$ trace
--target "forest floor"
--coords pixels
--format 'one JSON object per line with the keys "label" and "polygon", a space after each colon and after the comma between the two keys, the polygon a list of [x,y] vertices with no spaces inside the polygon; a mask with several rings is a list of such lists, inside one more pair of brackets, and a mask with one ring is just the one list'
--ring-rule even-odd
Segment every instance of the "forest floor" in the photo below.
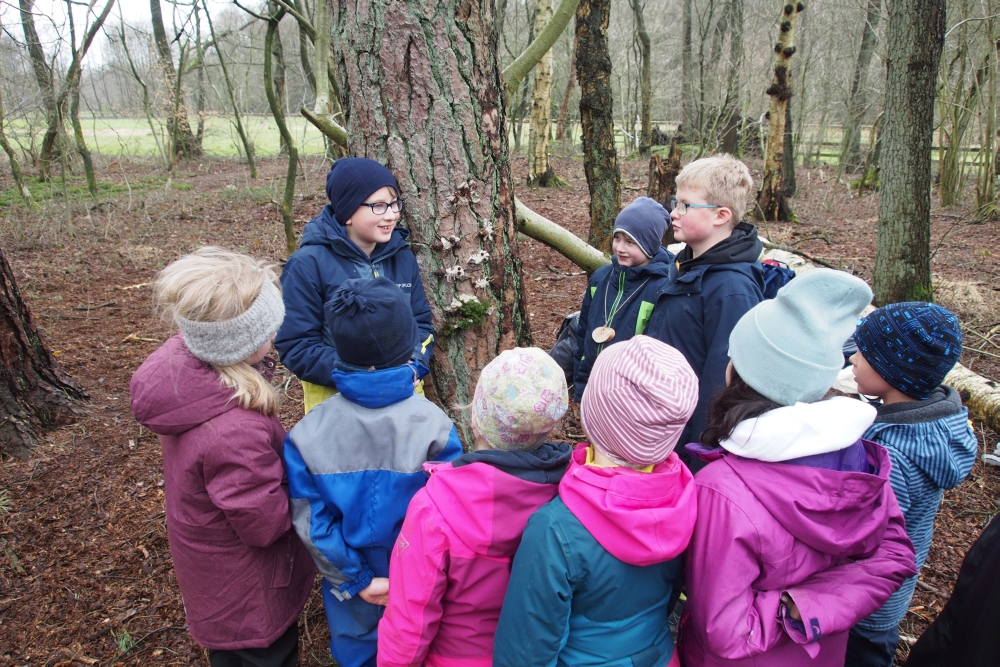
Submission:
{"label": "forest floor", "polygon": [[[285,243],[275,200],[285,171],[283,159],[261,160],[259,180],[251,182],[244,166],[228,159],[185,163],[169,181],[151,162],[111,161],[102,166],[103,202],[90,208],[79,198],[67,206],[54,191],[37,210],[1,205],[0,241],[38,324],[58,361],[90,394],[87,417],[49,434],[43,446],[28,452],[6,452],[0,464],[0,665],[73,665],[208,664],[204,653],[185,630],[182,602],[172,569],[165,530],[160,450],[156,437],[136,424],[129,409],[128,384],[133,371],[173,330],[154,315],[149,285],[159,269],[182,254],[209,242],[280,261]],[[960,314],[966,334],[963,364],[994,380],[1000,379],[1000,225],[975,223],[968,207],[956,206],[933,213],[932,244],[937,300]],[[855,196],[829,166],[799,170],[799,195],[792,201],[801,222],[761,225],[761,232],[773,241],[789,244],[870,280],[874,264],[877,195]],[[965,552],[1000,505],[1000,471],[977,462],[967,480],[945,495],[930,556],[901,632],[916,638],[946,602]],[[563,315],[578,309],[587,278],[563,257],[526,238],[520,247],[534,342],[545,349],[552,345]],[[533,209],[585,237],[588,218],[586,184],[579,159],[555,159],[554,170],[570,184],[555,190],[517,188],[519,197]],[[331,665],[321,597],[314,593],[299,620],[303,665]],[[294,214],[300,226],[323,207],[325,163],[309,157]],[[623,200],[627,202],[645,192],[647,163],[636,160],[623,162]],[[288,396],[281,415],[288,428],[301,417],[301,389],[281,367],[277,377]],[[981,450],[995,448],[1000,436],[975,422]],[[579,437],[579,425],[567,418],[562,430],[568,439]],[[513,164],[517,182],[522,184],[527,167],[520,157]],[[9,183],[0,179],[0,202],[10,194]]]}

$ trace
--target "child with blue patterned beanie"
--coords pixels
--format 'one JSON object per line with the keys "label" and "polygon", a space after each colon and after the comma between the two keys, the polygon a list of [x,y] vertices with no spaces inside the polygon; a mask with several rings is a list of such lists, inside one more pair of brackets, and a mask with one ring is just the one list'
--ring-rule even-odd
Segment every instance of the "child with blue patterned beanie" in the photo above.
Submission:
{"label": "child with blue patterned beanie", "polygon": [[[945,489],[956,487],[967,475],[975,461],[978,443],[968,424],[968,414],[957,391],[941,384],[959,358],[962,350],[962,333],[957,317],[942,306],[921,302],[902,302],[878,308],[860,322],[854,335],[859,350],[851,358],[860,395],[880,398],[877,418],[863,436],[886,447],[892,463],[890,481],[905,518],[906,531],[914,545],[918,570],[927,557],[932,538],[934,519]],[[875,613],[858,623],[850,632],[846,664],[858,667],[889,667],[893,662],[899,638],[898,625],[905,616],[918,576],[913,576]]]}
{"label": "child with blue patterned beanie", "polygon": [[322,589],[331,636],[331,654],[341,667],[376,667],[377,630],[388,596],[389,555],[399,533],[411,498],[426,484],[423,463],[451,461],[463,452],[451,418],[413,388],[421,368],[410,357],[421,333],[410,308],[410,299],[391,279],[383,278],[346,280],[325,306],[326,322],[339,355],[331,376],[340,392],[316,406],[288,433],[284,447],[293,523],[323,576]]}

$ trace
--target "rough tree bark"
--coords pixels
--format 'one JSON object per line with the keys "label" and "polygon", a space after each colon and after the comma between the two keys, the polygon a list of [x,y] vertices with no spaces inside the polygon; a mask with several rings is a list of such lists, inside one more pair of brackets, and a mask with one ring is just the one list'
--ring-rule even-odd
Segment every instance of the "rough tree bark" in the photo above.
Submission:
{"label": "rough tree bark", "polygon": [[[529,171],[526,184],[536,187],[549,187],[563,184],[551,169],[548,157],[548,145],[550,129],[553,53],[550,48],[541,57],[535,67],[534,87],[529,138]],[[535,31],[540,34],[552,18],[552,0],[536,0],[535,11]]]}
{"label": "rough tree bark", "polygon": [[580,107],[585,171],[591,198],[590,207],[590,227],[588,239],[590,245],[604,252],[610,251],[614,220],[621,208],[620,175],[613,126],[613,102],[611,82],[611,60],[608,48],[608,29],[611,0],[582,0],[577,8],[576,23],[576,71],[581,90]]}
{"label": "rough tree bark", "polygon": [[640,65],[640,93],[641,97],[640,112],[641,126],[639,144],[639,152],[642,157],[649,154],[652,130],[651,123],[652,90],[651,81],[651,41],[644,19],[644,14],[645,3],[640,0],[630,0],[639,47]]}
{"label": "rough tree bark", "polygon": [[521,279],[504,114],[505,91],[497,62],[497,36],[493,0],[388,0],[377,3],[346,0],[338,18],[337,62],[345,92],[345,110],[351,154],[369,156],[386,164],[398,179],[406,207],[405,222],[412,232],[411,243],[420,264],[439,339],[433,363],[433,381],[427,392],[443,407],[470,402],[479,370],[502,349],[529,343],[530,335]]}
{"label": "rough tree bark", "polygon": [[565,141],[566,135],[569,107],[576,84],[575,51],[576,53],[575,34],[574,30],[574,38],[572,46],[572,54],[567,83],[560,106],[557,123],[556,134],[556,139],[560,141]]}
{"label": "rough tree bark", "polygon": [[864,165],[861,156],[861,124],[867,111],[867,90],[865,85],[876,44],[876,33],[881,17],[881,0],[868,0],[861,42],[854,70],[848,102],[848,115],[846,120],[841,153],[841,162],[846,172],[855,173]]}
{"label": "rough tree bark", "polygon": [[653,153],[650,158],[649,175],[647,190],[647,196],[654,199],[666,207],[669,199],[676,195],[676,179],[681,169],[682,151],[680,143],[682,138],[676,133],[671,139],[668,150],[665,155],[658,151]]}
{"label": "rough tree bark", "polygon": [[793,0],[784,0],[779,27],[779,38],[774,47],[775,56],[772,83],[766,91],[771,99],[768,113],[769,129],[761,186],[757,196],[757,213],[761,220],[780,221],[794,220],[794,216],[783,190],[783,164],[787,107],[792,94],[791,79],[791,59],[795,51],[794,32],[795,20],[804,7],[803,3]]}
{"label": "rough tree bark", "polygon": [[191,130],[183,95],[183,88],[179,85],[178,74],[174,66],[170,47],[164,27],[160,0],[150,0],[151,19],[159,66],[163,74],[166,85],[172,96],[171,107],[172,111],[168,120],[168,132],[171,139],[171,150],[173,156],[183,155],[189,157],[202,156],[201,145]]}
{"label": "rough tree bark", "polygon": [[782,193],[787,197],[794,197],[797,191],[797,187],[795,165],[795,155],[794,136],[792,114],[792,101],[790,98],[786,104],[785,113],[785,119],[784,138],[782,164]]}
{"label": "rough tree bark", "polygon": [[893,46],[887,57],[885,109],[881,134],[879,218],[875,268],[873,276],[874,302],[879,305],[901,301],[928,300],[932,295],[930,267],[930,217],[931,161],[936,83],[945,32],[946,0],[894,0],[889,5],[888,43]]}
{"label": "rough tree bark", "polygon": [[40,337],[30,312],[19,292],[10,266],[0,247],[0,453],[10,456],[26,456],[29,447],[38,443],[42,430],[67,423],[84,414],[76,402],[87,397],[79,385],[62,372]]}

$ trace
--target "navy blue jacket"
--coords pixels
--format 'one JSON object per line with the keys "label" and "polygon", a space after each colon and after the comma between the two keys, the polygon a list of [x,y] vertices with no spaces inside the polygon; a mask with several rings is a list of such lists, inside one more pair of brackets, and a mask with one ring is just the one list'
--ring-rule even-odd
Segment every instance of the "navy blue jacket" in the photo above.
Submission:
{"label": "navy blue jacket", "polygon": [[[657,294],[653,311],[645,333],[678,349],[685,357],[699,378],[699,399],[696,409],[681,436],[680,443],[698,442],[706,424],[707,413],[711,400],[725,385],[725,372],[729,362],[728,347],[730,334],[738,320],[748,311],[763,300],[763,272],[758,259],[763,246],[753,225],[743,222],[737,224],[729,238],[717,244],[698,257],[693,259],[690,247],[686,247],[676,258],[678,268],[676,277]],[[692,461],[682,447],[677,452],[694,471],[705,464]]]}
{"label": "navy blue jacket", "polygon": [[[574,401],[581,401],[594,362],[605,346],[629,339],[644,332],[654,308],[657,293],[667,285],[675,271],[673,254],[661,247],[648,264],[640,267],[620,267],[617,257],[613,256],[611,264],[597,269],[591,276],[584,297],[576,331],[577,351],[574,363]],[[615,331],[615,337],[611,342],[603,344],[596,343],[591,336],[594,329],[603,326],[611,326]],[[605,320],[617,303],[619,307],[610,323]]]}
{"label": "navy blue jacket", "polygon": [[414,351],[414,358],[428,367],[433,351],[434,335],[431,312],[423,288],[416,259],[406,242],[409,230],[397,227],[387,243],[377,245],[370,258],[346,236],[346,228],[337,221],[331,207],[327,205],[320,214],[306,225],[299,248],[286,262],[281,277],[281,282],[286,315],[274,343],[284,365],[301,380],[324,386],[332,386],[331,374],[338,357],[324,316],[323,307],[342,283],[347,279],[386,277],[396,282],[397,286],[409,295],[413,314],[420,331],[420,340]]}

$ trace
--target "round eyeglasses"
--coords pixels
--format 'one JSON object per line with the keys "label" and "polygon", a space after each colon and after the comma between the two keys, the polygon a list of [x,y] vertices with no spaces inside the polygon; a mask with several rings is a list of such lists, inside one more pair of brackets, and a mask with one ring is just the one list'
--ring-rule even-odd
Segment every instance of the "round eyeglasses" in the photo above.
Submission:
{"label": "round eyeglasses", "polygon": [[371,203],[365,202],[360,205],[362,206],[366,206],[370,208],[375,215],[383,215],[390,209],[394,212],[398,212],[402,211],[405,202],[401,199],[397,199],[391,202],[375,202]]}
{"label": "round eyeglasses", "polygon": [[689,209],[694,208],[702,208],[711,209],[722,208],[721,206],[708,204],[692,204],[680,202],[675,198],[671,198],[668,202],[669,209],[671,212],[676,211],[681,216],[685,216]]}

